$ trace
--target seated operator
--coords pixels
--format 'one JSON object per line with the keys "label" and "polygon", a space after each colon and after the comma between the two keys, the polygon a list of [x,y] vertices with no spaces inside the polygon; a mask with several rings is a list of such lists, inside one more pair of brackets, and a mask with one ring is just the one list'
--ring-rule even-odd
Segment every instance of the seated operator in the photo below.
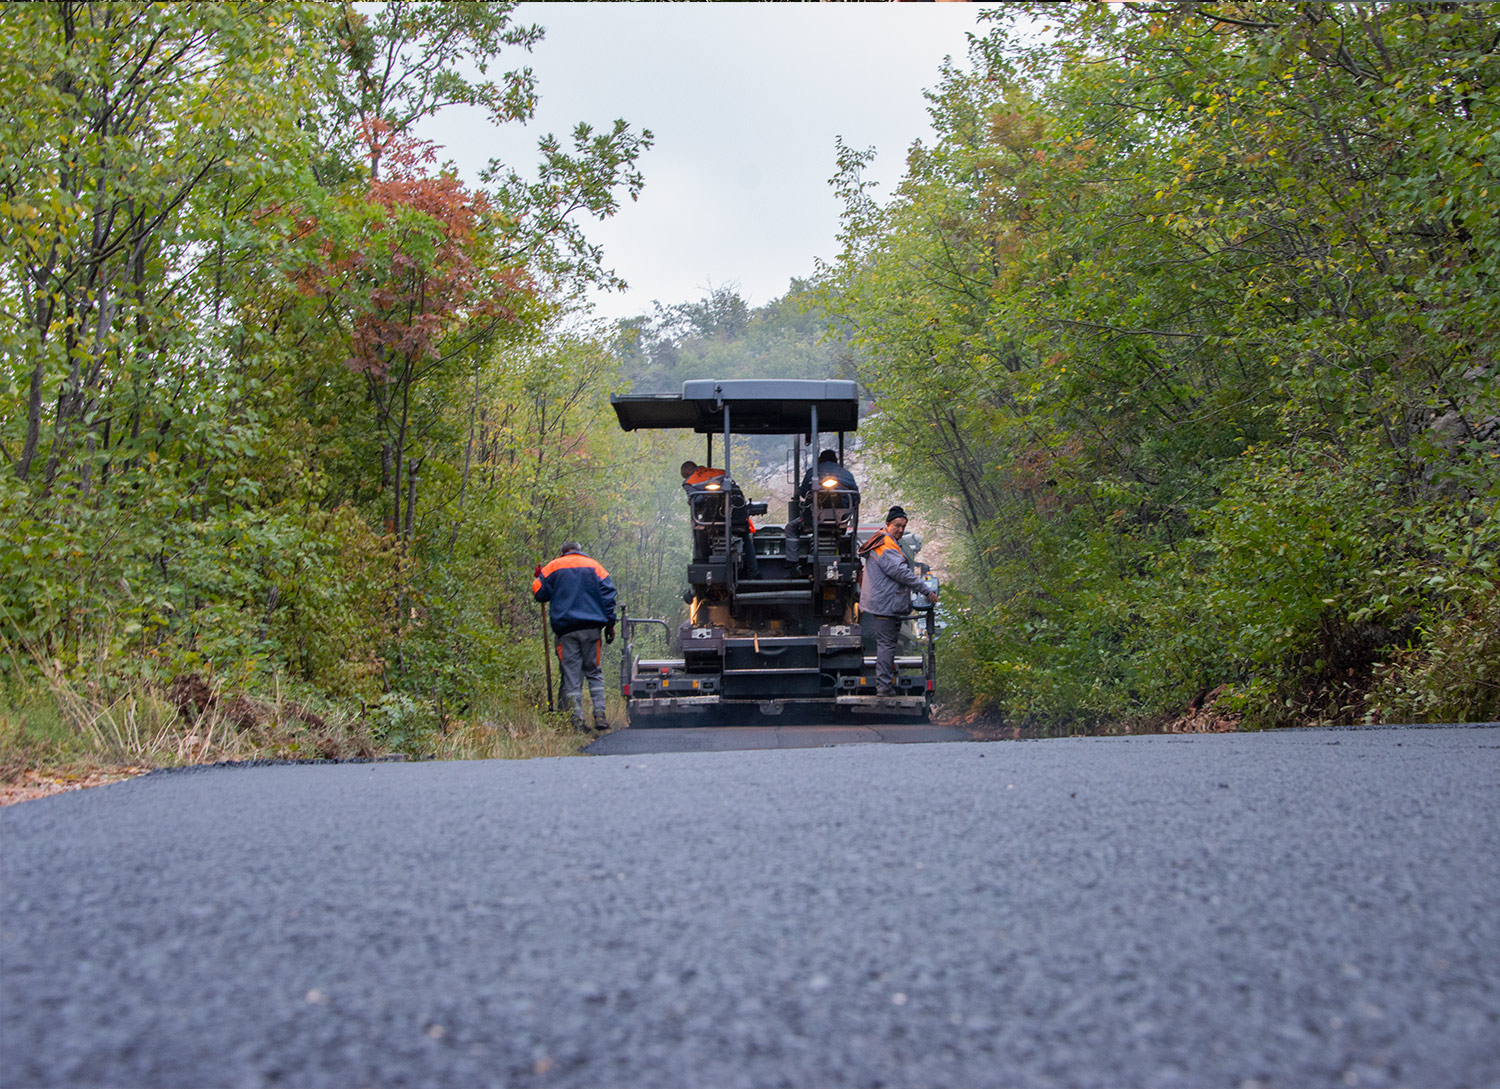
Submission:
{"label": "seated operator", "polygon": [[[714,521],[723,519],[722,488],[723,469],[700,465],[688,459],[680,467],[684,490],[687,494],[695,520]],[[752,537],[755,527],[748,515],[745,497],[737,484],[732,484],[729,497],[731,530],[742,542],[742,570],[748,579],[759,579],[759,568]],[[694,562],[706,562],[709,554],[709,530],[694,528]]]}
{"label": "seated operator", "polygon": [[817,500],[819,509],[846,509],[858,506],[859,490],[852,473],[841,465],[838,454],[833,449],[825,449],[818,456],[816,463],[808,468],[798,488],[800,519],[788,528],[789,532],[806,533],[812,528],[814,493],[815,488],[820,490]]}

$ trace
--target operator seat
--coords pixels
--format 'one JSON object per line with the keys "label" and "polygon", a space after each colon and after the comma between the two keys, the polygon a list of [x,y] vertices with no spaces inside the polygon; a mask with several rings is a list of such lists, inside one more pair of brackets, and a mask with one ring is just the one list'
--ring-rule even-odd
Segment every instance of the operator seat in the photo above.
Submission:
{"label": "operator seat", "polygon": [[[853,497],[848,506],[820,507],[813,516],[813,525],[817,538],[817,550],[820,555],[837,555],[843,557],[852,557],[855,545],[855,537],[858,524],[858,497]],[[805,550],[809,556],[812,550],[810,545]]]}

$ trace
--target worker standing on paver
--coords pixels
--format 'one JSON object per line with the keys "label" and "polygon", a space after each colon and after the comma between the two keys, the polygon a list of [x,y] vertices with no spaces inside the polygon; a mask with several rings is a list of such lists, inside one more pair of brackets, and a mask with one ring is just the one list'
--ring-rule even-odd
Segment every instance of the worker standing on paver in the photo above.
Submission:
{"label": "worker standing on paver", "polygon": [[876,695],[884,697],[895,696],[895,657],[901,623],[910,612],[912,592],[924,593],[929,604],[936,604],[937,596],[913,570],[899,544],[908,523],[906,512],[900,505],[890,507],[886,515],[884,528],[858,550],[865,561],[860,591],[860,613],[869,616],[876,643]]}
{"label": "worker standing on paver", "polygon": [[531,590],[536,601],[552,604],[550,623],[555,634],[564,699],[576,730],[587,731],[582,709],[582,685],[587,679],[593,710],[593,729],[601,732],[609,729],[605,706],[605,692],[601,664],[601,629],[605,644],[614,642],[616,590],[605,567],[583,553],[577,541],[564,542],[558,557],[537,569]]}

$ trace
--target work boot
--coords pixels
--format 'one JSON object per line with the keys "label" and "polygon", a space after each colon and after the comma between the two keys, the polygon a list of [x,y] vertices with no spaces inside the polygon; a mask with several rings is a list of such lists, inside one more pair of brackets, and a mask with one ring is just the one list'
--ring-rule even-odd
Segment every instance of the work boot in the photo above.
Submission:
{"label": "work boot", "polygon": [[896,690],[892,688],[877,688],[875,695],[878,697],[885,698],[889,698],[897,696],[898,694]]}

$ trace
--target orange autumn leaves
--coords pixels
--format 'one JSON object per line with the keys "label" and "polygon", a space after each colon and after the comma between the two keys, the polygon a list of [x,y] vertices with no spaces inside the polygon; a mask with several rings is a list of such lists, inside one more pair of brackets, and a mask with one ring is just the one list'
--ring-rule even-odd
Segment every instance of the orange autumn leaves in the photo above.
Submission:
{"label": "orange autumn leaves", "polygon": [[430,143],[394,133],[379,123],[364,126],[362,134],[378,167],[357,206],[323,223],[317,258],[298,269],[295,278],[302,293],[322,297],[343,311],[350,369],[382,380],[398,362],[419,366],[447,355],[452,340],[461,346],[517,318],[517,312],[534,288],[524,267],[508,255],[503,244],[511,226],[482,191],[469,190],[452,172],[434,172],[435,149]]}

